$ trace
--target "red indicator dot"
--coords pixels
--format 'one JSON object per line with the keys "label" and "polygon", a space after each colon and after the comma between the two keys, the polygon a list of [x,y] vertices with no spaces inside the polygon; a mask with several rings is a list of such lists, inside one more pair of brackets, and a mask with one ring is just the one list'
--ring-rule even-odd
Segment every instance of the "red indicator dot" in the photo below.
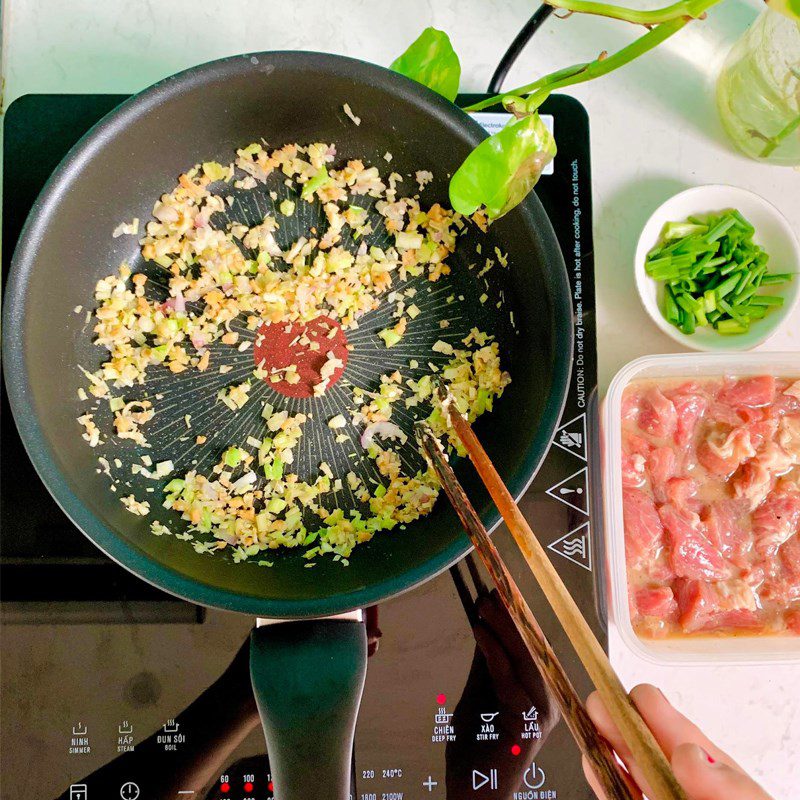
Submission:
{"label": "red indicator dot", "polygon": [[252,792],[254,787],[253,788],[253,783],[248,781],[249,782],[245,782],[244,787],[245,792],[248,793]]}
{"label": "red indicator dot", "polygon": [[515,756],[519,756],[521,752],[521,748],[518,744],[514,744],[511,748],[511,754]]}
{"label": "red indicator dot", "polygon": [[268,791],[272,793],[274,790],[273,782],[269,780],[268,785]]}
{"label": "red indicator dot", "polygon": [[229,783],[225,782],[223,782],[220,787],[220,791],[223,793],[227,793],[230,791],[230,787]]}
{"label": "red indicator dot", "polygon": [[437,695],[436,699],[438,704],[443,706],[446,702],[446,695],[443,693],[441,693]]}

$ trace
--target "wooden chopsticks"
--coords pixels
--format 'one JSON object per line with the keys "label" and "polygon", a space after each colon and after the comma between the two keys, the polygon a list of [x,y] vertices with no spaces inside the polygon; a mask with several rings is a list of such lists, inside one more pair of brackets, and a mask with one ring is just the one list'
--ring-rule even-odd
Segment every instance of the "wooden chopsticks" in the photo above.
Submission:
{"label": "wooden chopsticks", "polygon": [[589,760],[595,773],[609,798],[616,800],[641,800],[641,793],[618,763],[609,745],[600,735],[588,715],[574,687],[566,674],[504,562],[447,461],[439,443],[426,423],[416,423],[417,439],[438,475],[446,493],[469,535],[476,551],[482,560],[519,631],[537,668],[557,702],[562,715],[580,750]]}
{"label": "wooden chopsticks", "polygon": [[[638,712],[613,669],[606,654],[515,502],[468,423],[453,407],[453,400],[444,384],[440,382],[439,391],[444,411],[510,531],[517,545],[556,615],[648,783],[651,791],[651,800],[686,800],[686,795],[674,776],[666,757]],[[519,608],[509,605],[509,610],[516,621]],[[473,528],[467,528],[475,544],[478,539]],[[526,642],[535,635],[521,630]],[[610,797],[629,797],[618,792]],[[598,778],[605,777],[596,770]]]}

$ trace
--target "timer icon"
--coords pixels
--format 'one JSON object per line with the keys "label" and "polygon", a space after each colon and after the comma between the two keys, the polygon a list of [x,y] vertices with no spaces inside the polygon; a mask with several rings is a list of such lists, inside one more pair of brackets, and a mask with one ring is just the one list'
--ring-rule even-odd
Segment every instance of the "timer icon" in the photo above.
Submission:
{"label": "timer icon", "polygon": [[140,793],[140,788],[135,782],[125,782],[120,789],[120,797],[124,800],[138,800]]}

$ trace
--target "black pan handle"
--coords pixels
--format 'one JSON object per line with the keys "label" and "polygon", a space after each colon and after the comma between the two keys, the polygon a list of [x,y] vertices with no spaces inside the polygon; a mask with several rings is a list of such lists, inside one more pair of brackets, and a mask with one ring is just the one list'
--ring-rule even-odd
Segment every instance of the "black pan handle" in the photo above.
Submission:
{"label": "black pan handle", "polygon": [[264,730],[275,793],[280,800],[348,800],[350,796],[351,763],[355,726],[366,674],[367,656],[367,639],[364,623],[350,619],[319,619],[268,624],[254,629],[251,636],[250,670],[253,688]]}

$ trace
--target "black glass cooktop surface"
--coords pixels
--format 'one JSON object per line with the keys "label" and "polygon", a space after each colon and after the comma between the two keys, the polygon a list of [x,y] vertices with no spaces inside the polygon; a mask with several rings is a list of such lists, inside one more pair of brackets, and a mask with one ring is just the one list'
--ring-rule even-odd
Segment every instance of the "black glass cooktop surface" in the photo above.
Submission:
{"label": "black glass cooktop surface", "polygon": [[[2,711],[0,717],[2,797],[26,800],[61,797],[73,800],[264,799],[273,797],[268,761],[249,688],[245,642],[254,620],[238,615],[198,609],[151,588],[105,558],[65,517],[39,481],[18,438],[3,389],[0,569],[2,609]],[[430,798],[505,800],[589,800],[577,750],[543,689],[540,678],[478,564],[470,557],[420,588],[365,612],[371,654],[353,754],[352,796],[358,800],[412,800]],[[579,102],[567,97],[551,97],[542,110],[556,132],[559,148],[552,172],[543,176],[536,190],[551,219],[563,251],[573,295],[575,355],[567,404],[549,452],[521,506],[599,637],[605,641],[597,586],[602,585],[597,429],[596,346],[588,119]],[[45,181],[66,151],[91,125],[125,98],[105,95],[39,95],[22,97],[9,108],[4,127],[3,276],[27,213]],[[513,573],[581,694],[587,694],[590,685],[505,530],[494,535]],[[489,128],[503,123],[503,115],[493,112],[479,119]]]}

